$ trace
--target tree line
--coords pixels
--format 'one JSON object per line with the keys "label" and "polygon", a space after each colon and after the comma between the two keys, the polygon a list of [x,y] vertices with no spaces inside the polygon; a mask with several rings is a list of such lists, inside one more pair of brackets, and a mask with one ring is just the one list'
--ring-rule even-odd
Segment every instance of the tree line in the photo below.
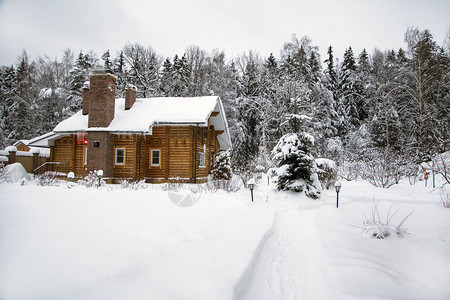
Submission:
{"label": "tree line", "polygon": [[349,46],[341,60],[334,56],[331,45],[325,58],[320,57],[317,46],[307,37],[298,38],[294,35],[283,46],[278,57],[271,55],[265,59],[253,51],[228,60],[224,52],[216,50],[209,53],[196,46],[191,46],[182,54],[167,59],[157,53],[149,46],[129,43],[113,57],[108,50],[100,56],[92,51],[75,53],[68,48],[60,60],[42,57],[32,60],[24,50],[15,66],[0,66],[0,138],[2,148],[20,139],[29,139],[52,130],[56,124],[82,108],[82,88],[93,68],[106,68],[117,77],[116,97],[124,97],[126,84],[137,86],[138,97],[181,96],[219,95],[223,100],[231,132],[233,146],[231,157],[236,173],[267,169],[271,166],[271,151],[285,133],[306,132],[315,138],[314,156],[330,158],[345,167],[347,177],[359,172],[359,162],[383,164],[399,170],[409,162],[425,161],[434,154],[449,150],[450,114],[450,50],[448,45],[438,45],[429,31],[410,28],[405,35],[406,48],[395,50],[374,50],[369,54],[365,49],[357,55]]}

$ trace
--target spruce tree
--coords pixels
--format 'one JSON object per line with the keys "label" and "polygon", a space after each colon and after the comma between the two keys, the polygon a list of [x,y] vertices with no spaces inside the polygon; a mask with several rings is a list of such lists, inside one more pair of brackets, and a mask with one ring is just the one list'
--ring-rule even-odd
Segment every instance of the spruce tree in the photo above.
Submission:
{"label": "spruce tree", "polygon": [[228,150],[226,151],[221,151],[216,154],[214,159],[214,163],[213,167],[211,171],[214,180],[230,180],[232,176],[231,170],[230,157],[230,151]]}
{"label": "spruce tree", "polygon": [[66,101],[65,115],[70,116],[81,109],[82,105],[82,88],[84,84],[88,79],[89,71],[92,67],[90,60],[89,54],[84,55],[81,50],[80,52],[74,66],[70,73],[71,77],[69,96]]}
{"label": "spruce tree", "polygon": [[108,49],[102,56],[102,60],[104,61],[104,69],[109,72],[112,73],[113,73],[113,64],[110,59],[110,53]]}
{"label": "spruce tree", "polygon": [[277,173],[278,177],[277,182],[277,189],[285,191],[305,192],[305,195],[313,199],[320,198],[321,188],[317,175],[317,167],[314,159],[311,154],[311,148],[314,143],[314,138],[305,132],[301,133],[289,133],[283,136],[274,148],[272,152],[273,158],[277,164]]}
{"label": "spruce tree", "polygon": [[125,60],[123,53],[123,51],[121,51],[118,58],[115,60],[114,67],[114,73],[117,79],[116,88],[116,93],[117,97],[125,97],[125,90],[127,83],[128,77],[127,79],[127,74]]}
{"label": "spruce tree", "polygon": [[2,150],[4,147],[8,146],[14,142],[13,140],[9,138],[10,133],[14,130],[14,121],[12,118],[11,107],[13,107],[17,83],[16,85],[16,72],[14,66],[6,67],[1,66],[0,69],[0,146]]}
{"label": "spruce tree", "polygon": [[167,97],[172,96],[172,82],[173,70],[173,66],[169,58],[168,58],[164,61],[163,66],[162,73],[160,81],[160,88],[162,95],[166,96]]}

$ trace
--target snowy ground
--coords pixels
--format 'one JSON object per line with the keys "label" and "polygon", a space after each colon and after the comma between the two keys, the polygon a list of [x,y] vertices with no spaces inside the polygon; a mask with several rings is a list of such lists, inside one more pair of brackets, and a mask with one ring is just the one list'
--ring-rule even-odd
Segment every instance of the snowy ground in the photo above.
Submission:
{"label": "snowy ground", "polygon": [[[339,208],[335,207],[336,195],[334,191],[325,192],[321,200],[310,200],[293,193],[277,192],[260,182],[255,191],[255,202],[251,204],[249,191],[244,189],[231,195],[224,192],[203,193],[198,203],[190,207],[176,207],[158,185],[140,191],[120,190],[117,186],[98,189],[36,186],[33,181],[23,187],[18,184],[0,184],[0,299],[193,299],[197,300],[277,299],[450,299],[450,210],[438,207],[439,193],[423,186],[423,181],[416,186],[403,183],[386,190],[375,188],[364,182],[343,182]],[[400,210],[391,222],[395,224],[414,209],[413,215],[404,223],[410,233],[402,238],[392,236],[384,240],[376,240],[360,233],[363,215],[370,216],[373,198],[380,201],[380,214],[385,215],[390,206]]]}

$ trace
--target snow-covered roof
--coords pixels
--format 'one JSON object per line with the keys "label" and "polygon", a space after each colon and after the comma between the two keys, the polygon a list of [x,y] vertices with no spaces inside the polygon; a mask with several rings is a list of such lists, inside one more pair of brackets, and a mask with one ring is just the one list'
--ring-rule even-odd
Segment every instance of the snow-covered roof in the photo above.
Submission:
{"label": "snow-covered roof", "polygon": [[47,148],[49,147],[49,143],[48,141],[53,138],[57,137],[57,135],[53,132],[49,132],[40,136],[27,140],[23,139],[18,141],[13,144],[14,146],[18,146],[20,142],[31,149],[34,147],[43,148],[41,147]]}
{"label": "snow-covered roof", "polygon": [[[83,131],[104,131],[120,133],[124,133],[141,132],[151,134],[153,126],[162,125],[198,125],[204,127],[208,126],[208,120],[210,121],[210,125],[214,125],[215,129],[225,131],[219,137],[220,149],[225,150],[231,148],[231,142],[226,118],[221,100],[218,96],[206,96],[204,97],[170,97],[148,98],[138,98],[129,110],[125,110],[125,99],[121,98],[116,99],[115,106],[115,116],[108,127],[96,128],[88,128],[88,115],[83,115],[81,110],[69,118],[59,123],[53,130],[54,133],[71,133]],[[212,116],[212,112],[219,112],[217,116]]]}

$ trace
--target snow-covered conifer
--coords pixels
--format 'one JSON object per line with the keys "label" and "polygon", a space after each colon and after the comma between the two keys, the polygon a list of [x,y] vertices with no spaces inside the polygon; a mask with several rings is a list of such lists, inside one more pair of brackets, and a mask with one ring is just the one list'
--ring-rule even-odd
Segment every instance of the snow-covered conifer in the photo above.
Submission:
{"label": "snow-covered conifer", "polygon": [[305,192],[306,195],[311,198],[316,199],[320,197],[321,187],[317,175],[317,169],[315,161],[310,153],[310,149],[314,143],[314,138],[310,135],[304,132],[302,133],[289,133],[283,136],[275,147],[272,152],[274,160],[276,160],[278,169],[277,170],[278,179],[277,184],[277,188],[284,191],[291,190],[297,192]]}
{"label": "snow-covered conifer", "polygon": [[230,151],[228,150],[226,151],[220,151],[220,152],[216,154],[212,171],[213,179],[216,180],[230,180],[232,176],[231,170],[230,157]]}

